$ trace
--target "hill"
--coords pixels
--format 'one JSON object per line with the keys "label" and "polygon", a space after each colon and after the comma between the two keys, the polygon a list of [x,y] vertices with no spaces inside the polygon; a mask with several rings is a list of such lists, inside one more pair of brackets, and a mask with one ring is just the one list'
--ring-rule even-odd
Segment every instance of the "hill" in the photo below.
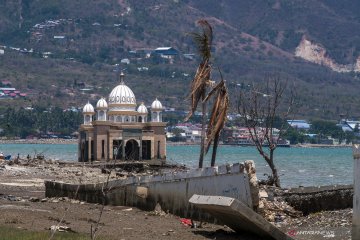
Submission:
{"label": "hill", "polygon": [[[161,96],[166,106],[187,109],[185,98],[197,61],[185,58],[182,54],[195,52],[192,42],[186,33],[198,30],[195,24],[197,19],[206,18],[214,27],[215,40],[214,65],[222,69],[232,94],[232,104],[235,108],[237,86],[254,82],[261,83],[268,74],[276,74],[294,83],[302,106],[299,110],[299,117],[337,118],[342,113],[350,117],[360,117],[360,102],[356,100],[360,83],[355,73],[337,73],[326,67],[305,61],[295,56],[295,51],[304,36],[315,43],[322,45],[326,50],[326,56],[341,64],[353,64],[359,55],[359,35],[354,34],[359,26],[359,7],[356,1],[347,0],[340,3],[335,1],[287,1],[283,0],[253,1],[205,1],[201,0],[167,1],[163,0],[147,1],[83,0],[69,1],[23,0],[18,2],[8,1],[0,1],[0,45],[6,45],[5,54],[0,56],[0,80],[10,80],[15,87],[31,93],[30,100],[38,103],[55,104],[65,107],[82,105],[89,99],[95,102],[99,96],[106,96],[117,83],[116,71],[121,68],[126,68],[128,84],[134,91],[139,101],[143,100],[148,104],[157,96]],[[138,52],[171,45],[181,53],[172,62],[156,57],[147,58]],[[76,86],[82,82],[92,92],[83,92]],[[130,64],[120,64],[120,59],[130,59]],[[28,105],[29,101],[15,101],[19,105]]]}

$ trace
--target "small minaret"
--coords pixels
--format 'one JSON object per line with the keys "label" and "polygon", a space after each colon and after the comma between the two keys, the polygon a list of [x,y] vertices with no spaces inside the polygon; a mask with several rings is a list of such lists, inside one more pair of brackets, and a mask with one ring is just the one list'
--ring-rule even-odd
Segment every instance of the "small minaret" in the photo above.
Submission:
{"label": "small minaret", "polygon": [[92,125],[93,117],[94,114],[95,116],[95,112],[93,106],[88,102],[83,108],[84,124],[85,125]]}
{"label": "small minaret", "polygon": [[152,104],[151,107],[151,121],[154,122],[162,122],[162,115],[163,107],[160,101],[156,98]]}
{"label": "small minaret", "polygon": [[97,120],[100,121],[106,121],[107,119],[107,115],[108,105],[105,99],[103,98],[101,98],[97,103],[96,107],[97,115]]}
{"label": "small minaret", "polygon": [[138,122],[142,122],[143,123],[147,122],[147,119],[148,111],[146,107],[143,102],[139,105],[139,106],[137,110],[137,111],[139,114]]}

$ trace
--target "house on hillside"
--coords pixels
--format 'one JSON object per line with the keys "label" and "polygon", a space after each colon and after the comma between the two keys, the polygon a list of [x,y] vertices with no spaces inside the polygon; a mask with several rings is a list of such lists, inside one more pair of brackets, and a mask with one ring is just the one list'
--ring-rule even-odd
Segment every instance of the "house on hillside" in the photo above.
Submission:
{"label": "house on hillside", "polygon": [[2,82],[1,80],[1,87],[11,87],[12,85],[12,83],[11,82],[7,80],[3,80]]}
{"label": "house on hillside", "polygon": [[161,57],[166,58],[173,58],[179,54],[178,50],[175,49],[171,47],[158,47],[160,48],[156,48],[154,51],[155,54],[159,54]]}
{"label": "house on hillside", "polygon": [[341,127],[344,132],[349,131],[353,131],[357,128],[358,130],[360,127],[360,121],[354,121],[345,119],[341,119],[339,123],[338,122],[337,126]]}
{"label": "house on hillside", "polygon": [[129,53],[132,57],[139,58],[150,58],[152,53],[155,51],[152,49],[142,48],[140,49],[130,50]]}
{"label": "house on hillside", "polygon": [[124,58],[123,60],[122,58],[120,62],[123,64],[130,64],[130,60],[128,58]]}
{"label": "house on hillside", "polygon": [[292,127],[297,129],[308,130],[310,129],[311,125],[312,124],[310,124],[305,120],[287,120],[288,124]]}

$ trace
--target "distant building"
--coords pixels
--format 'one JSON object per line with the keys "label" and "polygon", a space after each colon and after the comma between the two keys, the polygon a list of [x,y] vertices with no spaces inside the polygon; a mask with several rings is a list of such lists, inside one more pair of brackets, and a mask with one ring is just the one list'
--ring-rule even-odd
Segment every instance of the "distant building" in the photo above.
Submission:
{"label": "distant building", "polygon": [[4,49],[0,49],[0,55],[4,55],[5,53]]}
{"label": "distant building", "polygon": [[[137,107],[135,95],[129,87],[124,84],[124,75],[120,74],[121,82],[111,91],[107,102],[103,97],[98,101],[95,108],[88,102],[83,109],[84,121],[79,130],[79,137],[78,154],[80,162],[93,161],[124,160],[156,160],[164,161],[166,158],[166,140],[165,129],[166,123],[162,121],[162,117],[163,107],[159,100],[155,99],[151,105],[151,112],[149,114],[146,106],[142,103]],[[152,119],[148,119],[149,115]]]}
{"label": "distant building", "polygon": [[312,124],[310,124],[305,120],[287,120],[288,123],[291,127],[299,129],[308,130],[310,129],[311,125]]}
{"label": "distant building", "polygon": [[354,121],[345,119],[341,119],[343,120],[340,120],[339,124],[336,125],[340,127],[341,127],[344,132],[347,131],[354,131],[356,127],[359,129],[360,129],[360,121]]}
{"label": "distant building", "polygon": [[152,53],[155,51],[153,49],[141,48],[142,49],[130,50],[129,53],[130,54],[135,57],[144,58],[142,57],[146,58],[150,58]]}
{"label": "distant building", "polygon": [[195,58],[195,54],[183,54],[183,57],[186,59],[190,60],[194,60]]}
{"label": "distant building", "polygon": [[130,60],[128,58],[124,58],[123,60],[122,58],[120,62],[124,64],[130,64]]}
{"label": "distant building", "polygon": [[154,50],[154,53],[158,54],[165,58],[172,58],[180,53],[175,49],[171,47],[159,47]]}
{"label": "distant building", "polygon": [[52,37],[55,39],[65,39],[65,36],[62,36],[56,35]]}
{"label": "distant building", "polygon": [[7,80],[5,80],[1,81],[2,88],[3,87],[11,87],[12,85],[12,83],[11,82]]}

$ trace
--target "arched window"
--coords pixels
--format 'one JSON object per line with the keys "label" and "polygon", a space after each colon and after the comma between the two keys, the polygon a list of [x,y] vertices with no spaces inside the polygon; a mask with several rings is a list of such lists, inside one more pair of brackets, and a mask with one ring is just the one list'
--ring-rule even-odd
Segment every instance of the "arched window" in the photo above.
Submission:
{"label": "arched window", "polygon": [[122,122],[121,116],[117,116],[116,118],[116,122]]}
{"label": "arched window", "polygon": [[90,123],[91,118],[90,115],[86,115],[85,118],[85,123]]}
{"label": "arched window", "polygon": [[138,121],[138,122],[142,122],[142,116],[139,116]]}
{"label": "arched window", "polygon": [[130,120],[129,116],[126,116],[125,118],[125,122],[129,122]]}
{"label": "arched window", "polygon": [[102,121],[105,120],[104,117],[104,112],[102,109],[99,113],[99,119],[97,119]]}
{"label": "arched window", "polygon": [[156,112],[152,112],[152,121],[155,122],[157,121],[157,113]]}

